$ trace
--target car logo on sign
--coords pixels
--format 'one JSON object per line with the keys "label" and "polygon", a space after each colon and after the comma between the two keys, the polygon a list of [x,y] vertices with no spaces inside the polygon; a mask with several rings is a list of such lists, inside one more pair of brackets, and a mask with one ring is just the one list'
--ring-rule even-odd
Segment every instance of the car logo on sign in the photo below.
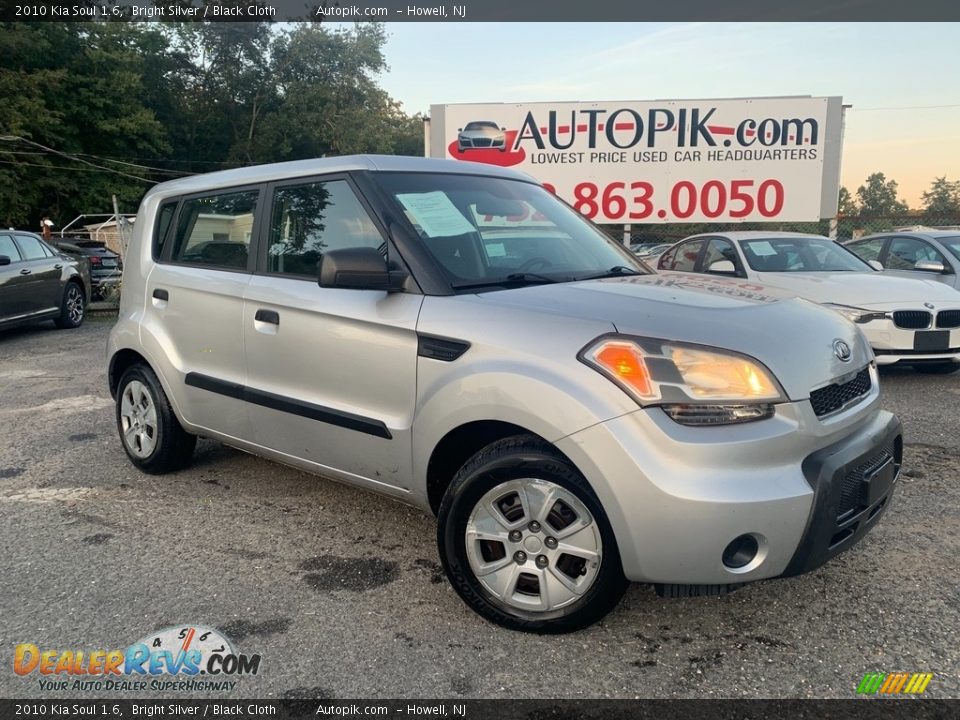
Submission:
{"label": "car logo on sign", "polygon": [[833,349],[837,358],[843,362],[848,362],[852,356],[852,352],[850,346],[844,341],[838,339],[833,342]]}

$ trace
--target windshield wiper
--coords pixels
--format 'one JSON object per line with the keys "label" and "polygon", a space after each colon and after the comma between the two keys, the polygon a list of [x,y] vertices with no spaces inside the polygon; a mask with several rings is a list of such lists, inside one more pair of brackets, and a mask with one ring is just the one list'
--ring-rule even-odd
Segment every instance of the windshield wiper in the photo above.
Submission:
{"label": "windshield wiper", "polygon": [[545,284],[549,284],[568,281],[570,279],[561,279],[553,278],[535,273],[525,272],[519,272],[510,274],[502,278],[450,284],[455,289],[468,289],[499,286],[514,286]]}
{"label": "windshield wiper", "polygon": [[643,275],[648,274],[635,269],[621,265],[613,267],[606,271],[596,274],[579,278],[579,280],[590,280],[607,278],[611,277],[626,276]]}

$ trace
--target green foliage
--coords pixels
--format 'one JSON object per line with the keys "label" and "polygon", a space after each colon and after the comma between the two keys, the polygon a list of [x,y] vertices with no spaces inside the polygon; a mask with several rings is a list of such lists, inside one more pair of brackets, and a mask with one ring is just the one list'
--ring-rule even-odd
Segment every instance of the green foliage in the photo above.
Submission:
{"label": "green foliage", "polygon": [[898,199],[898,183],[892,179],[888,181],[883,172],[876,172],[867,177],[865,185],[861,185],[857,191],[857,197],[861,214],[868,215],[884,216],[906,214],[909,210],[907,204]]}
{"label": "green foliage", "polygon": [[366,24],[335,31],[319,24],[303,23],[283,31],[267,22],[178,24],[102,22],[86,24],[70,23],[3,24],[0,28],[0,98],[0,136],[16,136],[127,175],[86,165],[27,143],[0,140],[0,225],[35,228],[41,217],[49,216],[62,226],[81,213],[111,212],[110,195],[118,195],[122,209],[133,210],[147,187],[181,175],[249,164],[364,152],[423,155],[422,117],[406,115],[377,83],[378,74],[385,70],[383,26]]}
{"label": "green foliage", "polygon": [[838,214],[842,216],[848,216],[857,214],[859,211],[856,202],[847,188],[841,185],[839,192],[838,203]]}
{"label": "green foliage", "polygon": [[960,215],[960,182],[948,181],[945,176],[934,179],[929,190],[922,194],[923,210],[925,216]]}

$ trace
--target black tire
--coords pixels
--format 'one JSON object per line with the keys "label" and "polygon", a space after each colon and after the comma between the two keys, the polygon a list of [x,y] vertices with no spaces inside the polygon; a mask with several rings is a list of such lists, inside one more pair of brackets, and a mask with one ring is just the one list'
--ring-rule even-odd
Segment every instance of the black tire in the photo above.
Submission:
{"label": "black tire", "polygon": [[59,329],[71,329],[79,327],[85,318],[86,300],[82,286],[78,282],[70,281],[65,286],[61,302],[61,315],[53,320],[55,324]]}
{"label": "black tire", "polygon": [[[438,541],[441,563],[454,589],[472,609],[486,619],[509,629],[541,634],[565,633],[585,628],[602,618],[617,605],[629,584],[624,576],[615,537],[599,500],[581,473],[553,447],[532,435],[520,435],[497,441],[474,455],[456,474],[442,501],[438,515]],[[539,612],[519,609],[507,604],[488,591],[473,574],[466,551],[466,531],[468,520],[476,504],[488,491],[510,480],[531,477],[550,481],[571,492],[590,511],[599,530],[603,545],[600,567],[593,584],[578,600],[557,610]]]}
{"label": "black tire", "polygon": [[[131,366],[123,373],[118,386],[115,406],[117,427],[123,447],[132,463],[141,470],[150,474],[162,474],[179,470],[188,464],[194,452],[197,437],[184,430],[175,415],[168,399],[155,373],[145,364],[139,363]],[[124,425],[121,412],[122,400],[129,385],[136,380],[144,386],[149,394],[156,412],[157,423],[153,450],[146,457],[139,457],[128,445],[124,437]]]}
{"label": "black tire", "polygon": [[926,374],[950,374],[960,370],[960,363],[950,361],[945,362],[927,363],[919,363],[914,365],[914,369],[918,372]]}

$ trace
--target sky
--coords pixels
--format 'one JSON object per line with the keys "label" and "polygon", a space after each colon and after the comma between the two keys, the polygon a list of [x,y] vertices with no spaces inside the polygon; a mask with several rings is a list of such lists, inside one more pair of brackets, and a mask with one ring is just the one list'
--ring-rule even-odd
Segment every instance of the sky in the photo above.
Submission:
{"label": "sky", "polygon": [[960,181],[960,25],[948,23],[803,23],[769,24],[699,23],[687,24],[639,23],[390,23],[385,53],[390,69],[381,78],[382,86],[410,112],[428,113],[431,103],[691,99],[788,95],[838,95],[851,106],[846,115],[841,183],[854,192],[871,172],[881,171],[899,183],[900,196],[914,208],[935,176]]}

